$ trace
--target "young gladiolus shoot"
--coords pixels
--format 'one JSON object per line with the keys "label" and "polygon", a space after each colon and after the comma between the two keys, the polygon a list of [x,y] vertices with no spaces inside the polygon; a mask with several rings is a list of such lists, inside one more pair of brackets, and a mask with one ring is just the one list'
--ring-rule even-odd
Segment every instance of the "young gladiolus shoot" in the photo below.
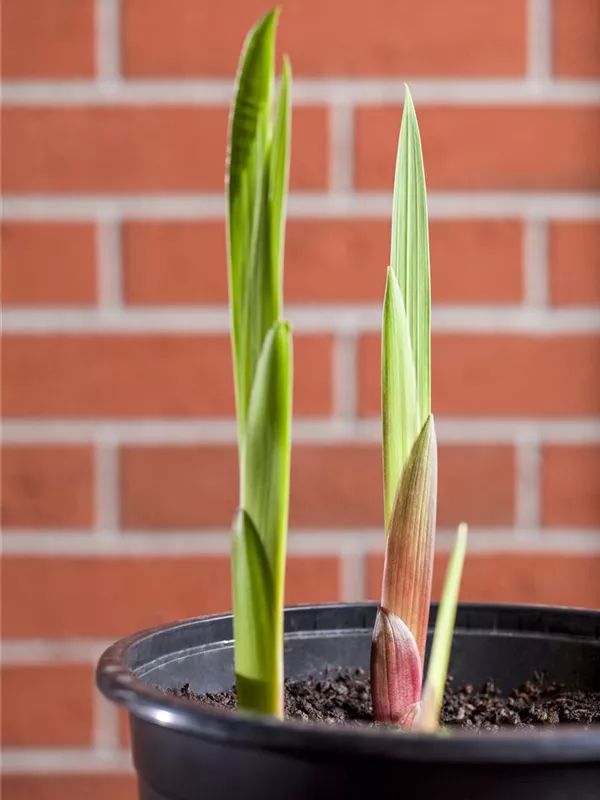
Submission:
{"label": "young gladiolus shoot", "polygon": [[[274,115],[275,37],[279,9],[274,9],[262,18],[247,37],[240,62],[230,120],[227,171],[227,227],[229,292],[238,436],[240,499],[233,526],[232,568],[235,668],[239,708],[283,716],[283,603],[290,474],[292,402],[292,337],[290,325],[282,319],[283,256],[291,129],[290,114],[291,68],[284,57],[278,101]],[[432,581],[437,491],[437,447],[431,406],[430,281],[426,191],[419,131],[412,99],[407,88],[399,145],[394,189],[391,256],[384,299],[382,342],[382,387],[384,496],[386,547],[382,597],[374,630],[371,657],[371,677],[375,720],[405,729],[436,731],[446,677],[466,540],[466,526],[461,526],[451,559],[437,621],[428,673],[422,693],[424,660]]]}
{"label": "young gladiolus shoot", "polygon": [[437,445],[431,405],[431,297],[426,188],[419,128],[410,92],[407,88],[399,141],[393,199],[391,253],[384,300],[382,332],[382,405],[384,496],[386,543],[381,603],[374,628],[371,657],[371,679],[374,719],[406,729],[436,730],[446,678],[466,539],[466,526],[461,525],[451,560],[438,616],[423,702],[421,692],[432,582],[437,498]]}
{"label": "young gladiolus shoot", "polygon": [[235,665],[238,699],[241,708],[282,716],[283,709],[283,601],[290,471],[292,400],[292,336],[289,324],[282,320],[283,251],[290,148],[290,65],[284,58],[279,97],[274,123],[272,117],[274,82],[274,46],[278,9],[265,15],[247,37],[237,75],[235,97],[230,120],[227,173],[228,211],[227,217],[229,290],[239,452],[240,504],[234,520],[232,560]]}

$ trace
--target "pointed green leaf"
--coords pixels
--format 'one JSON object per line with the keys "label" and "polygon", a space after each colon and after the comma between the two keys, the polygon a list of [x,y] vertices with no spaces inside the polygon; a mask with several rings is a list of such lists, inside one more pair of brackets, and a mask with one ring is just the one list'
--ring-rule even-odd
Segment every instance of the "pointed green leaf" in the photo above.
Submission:
{"label": "pointed green leaf", "polygon": [[270,254],[269,212],[268,207],[271,112],[274,78],[274,53],[275,31],[278,13],[277,8],[264,16],[250,33],[246,40],[237,76],[235,96],[230,119],[227,170],[228,211],[227,217],[228,267],[237,414],[240,440],[243,434],[254,372],[266,332],[279,317],[281,299],[278,278],[271,275],[273,266]]}
{"label": "pointed green leaf", "polygon": [[410,333],[416,378],[420,426],[431,411],[430,298],[430,277],[426,187],[421,144],[416,114],[409,89],[407,87],[398,148],[393,201],[391,257],[390,264],[396,274],[404,302]]}
{"label": "pointed green leaf", "polygon": [[403,729],[410,729],[417,713],[421,690],[422,668],[418,649],[413,635],[402,619],[383,608],[378,608],[373,635],[371,654],[371,684],[374,719],[381,723],[398,725]]}
{"label": "pointed green leaf", "polygon": [[419,722],[419,729],[428,732],[435,732],[439,726],[439,718],[447,675],[456,615],[457,606],[467,542],[467,525],[463,523],[459,526],[446,574],[443,591],[438,611],[426,681],[423,693],[422,713]]}
{"label": "pointed green leaf", "polygon": [[[291,67],[289,59],[284,56],[280,90],[273,132],[270,161],[269,186],[270,253],[272,261],[271,278],[275,283],[271,290],[273,295],[281,294],[283,282],[283,264],[286,200],[289,178],[289,168],[291,140],[291,105],[290,101],[291,81]],[[279,296],[279,308],[282,304],[282,298]]]}
{"label": "pointed green leaf", "polygon": [[252,519],[261,538],[273,578],[274,588],[274,602],[278,608],[283,602],[283,595],[290,470],[292,401],[292,341],[290,325],[285,322],[278,322],[268,331],[257,366],[249,405],[241,471],[241,505]]}
{"label": "pointed green leaf", "polygon": [[437,448],[433,416],[430,414],[417,439],[402,472],[393,509],[386,547],[381,605],[404,621],[414,635],[422,662],[424,658],[432,580],[437,496]]}
{"label": "pointed green leaf", "polygon": [[243,509],[239,509],[234,520],[232,558],[235,663],[238,700],[240,707],[282,716],[283,700],[281,691],[283,672],[281,652],[275,645],[278,620],[275,612],[273,580],[263,543],[250,517]]}
{"label": "pointed green leaf", "polygon": [[416,390],[415,373],[409,331],[402,297],[395,274],[392,269],[388,268],[384,303],[382,333],[382,406],[385,527],[387,532],[402,470],[420,429]]}

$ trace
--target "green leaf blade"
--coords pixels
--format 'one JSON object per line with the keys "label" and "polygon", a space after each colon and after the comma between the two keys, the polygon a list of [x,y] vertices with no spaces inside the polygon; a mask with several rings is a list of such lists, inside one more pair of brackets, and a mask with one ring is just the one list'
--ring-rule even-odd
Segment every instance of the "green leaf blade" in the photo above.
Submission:
{"label": "green leaf blade", "polygon": [[274,9],[261,19],[247,37],[238,70],[235,95],[230,119],[227,164],[227,226],[229,291],[232,322],[232,337],[237,415],[240,440],[243,436],[254,371],[266,332],[280,315],[280,292],[271,276],[271,268],[268,197],[271,125],[270,118],[273,93],[275,32],[279,9]]}
{"label": "green leaf blade", "polygon": [[457,605],[467,544],[467,524],[460,523],[446,573],[443,591],[439,606],[427,675],[423,695],[422,709],[419,724],[420,731],[435,732],[439,725],[439,718],[447,676],[455,622]]}
{"label": "green leaf blade", "polygon": [[271,278],[274,284],[271,290],[274,296],[279,295],[279,309],[282,305],[283,267],[283,255],[284,251],[286,203],[289,180],[289,171],[291,140],[291,65],[289,59],[284,55],[279,96],[275,118],[271,147],[269,182],[269,196],[270,256],[272,261]]}
{"label": "green leaf blade", "polygon": [[240,62],[230,120],[227,169],[227,227],[229,291],[240,470],[240,503],[242,510],[236,519],[232,565],[236,674],[240,707],[282,715],[283,667],[283,609],[290,470],[292,395],[292,344],[289,324],[280,321],[282,308],[283,261],[286,202],[289,177],[291,69],[285,59],[274,126],[271,121],[275,58],[275,30],[280,9],[274,9],[261,19],[247,37]]}
{"label": "green leaf blade", "polygon": [[388,267],[384,304],[382,332],[382,410],[385,528],[387,533],[402,470],[420,429],[417,399],[417,389],[409,329],[401,292],[394,272]]}
{"label": "green leaf blade", "polygon": [[273,579],[263,543],[250,516],[243,509],[239,509],[234,520],[232,555],[235,667],[239,707],[281,716],[283,701],[281,690],[283,668],[275,646],[276,637],[273,598],[274,594]]}
{"label": "green leaf blade", "polygon": [[253,520],[262,540],[274,582],[274,601],[277,606],[283,603],[283,594],[290,472],[292,400],[292,339],[290,325],[285,322],[278,322],[268,332],[257,364],[254,383],[249,405],[241,471],[241,505]]}
{"label": "green leaf blade", "polygon": [[391,253],[390,264],[396,275],[405,306],[412,347],[417,388],[420,428],[431,411],[431,301],[428,226],[426,189],[422,150],[417,118],[410,92],[407,86],[398,148],[393,200]]}
{"label": "green leaf blade", "polygon": [[[240,697],[241,705],[256,710],[256,704],[264,698],[281,697],[283,682],[283,612],[290,471],[292,400],[292,339],[290,325],[279,321],[267,333],[256,368],[249,406],[241,462],[241,506],[252,522],[260,541],[260,549],[266,565],[261,571],[255,570],[252,576],[258,586],[250,586],[250,598],[256,597],[260,590],[259,584],[267,573],[272,590],[269,596],[269,635],[258,643],[265,651],[263,660],[252,661],[253,671],[249,670],[243,654],[255,652],[252,629],[245,624],[249,588],[243,570],[233,569],[234,595],[234,616],[241,620],[236,623],[236,673],[253,677],[254,683],[247,684]],[[271,713],[282,714],[281,702]],[[238,665],[238,652],[243,661]]]}

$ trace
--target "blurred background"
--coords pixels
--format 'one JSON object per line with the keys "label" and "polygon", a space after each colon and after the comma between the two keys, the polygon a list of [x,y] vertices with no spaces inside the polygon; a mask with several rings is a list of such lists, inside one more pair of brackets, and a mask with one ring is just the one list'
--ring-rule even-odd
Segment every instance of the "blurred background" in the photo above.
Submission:
{"label": "blurred background", "polygon": [[[4,0],[2,9],[3,135],[3,579],[4,796],[9,800],[133,799],[124,720],[93,691],[93,663],[105,645],[126,633],[173,619],[229,610],[229,528],[237,492],[234,412],[228,334],[223,188],[227,122],[233,77],[245,32],[271,4],[257,0]],[[293,151],[286,254],[286,310],[295,327],[295,420],[287,591],[290,604],[378,597],[383,544],[379,401],[379,328],[390,232],[391,190],[405,79],[411,86],[420,120],[429,192],[433,295],[433,406],[438,426],[440,470],[436,596],[454,526],[464,518],[472,530],[461,598],[465,599],[600,607],[600,0],[419,0],[283,0],[278,49],[290,54],[294,74]]]}

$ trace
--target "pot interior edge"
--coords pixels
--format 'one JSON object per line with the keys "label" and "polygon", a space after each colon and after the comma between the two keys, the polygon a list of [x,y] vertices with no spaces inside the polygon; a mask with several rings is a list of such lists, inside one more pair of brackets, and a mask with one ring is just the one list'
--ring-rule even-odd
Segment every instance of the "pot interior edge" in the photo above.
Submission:
{"label": "pot interior edge", "polygon": [[[234,681],[230,614],[179,622],[124,639],[105,653],[127,687],[119,697],[109,684],[117,684],[120,678],[102,676],[102,661],[98,669],[100,687],[109,696],[128,707],[135,715],[157,722],[156,708],[175,711],[168,725],[203,736],[230,736],[248,747],[257,735],[283,742],[282,736],[295,741],[308,735],[297,729],[311,727],[238,716],[235,723],[230,712],[209,711],[157,691],[189,683],[197,692],[228,690]],[[534,671],[547,671],[549,679],[587,690],[600,691],[600,612],[540,607],[485,606],[460,604],[450,670],[458,683],[482,683],[490,677],[506,692],[534,676]],[[371,626],[375,616],[376,604],[350,604],[286,609],[285,673],[299,678],[335,666],[369,669]],[[571,736],[564,727],[559,735],[543,737],[554,757],[562,758],[556,741],[582,741],[581,750],[588,752],[593,742],[576,730]],[[369,737],[372,748],[380,738],[389,739],[389,734],[368,732],[357,733],[361,741]],[[590,734],[600,760],[600,728]],[[333,733],[327,725],[327,730],[308,734],[314,742]],[[501,734],[502,742],[512,738],[511,753],[516,746],[516,734]],[[342,741],[348,741],[354,734],[345,730],[339,732]],[[469,734],[455,735],[451,748]],[[335,619],[338,629],[327,628]],[[516,750],[511,757],[518,758]]]}

